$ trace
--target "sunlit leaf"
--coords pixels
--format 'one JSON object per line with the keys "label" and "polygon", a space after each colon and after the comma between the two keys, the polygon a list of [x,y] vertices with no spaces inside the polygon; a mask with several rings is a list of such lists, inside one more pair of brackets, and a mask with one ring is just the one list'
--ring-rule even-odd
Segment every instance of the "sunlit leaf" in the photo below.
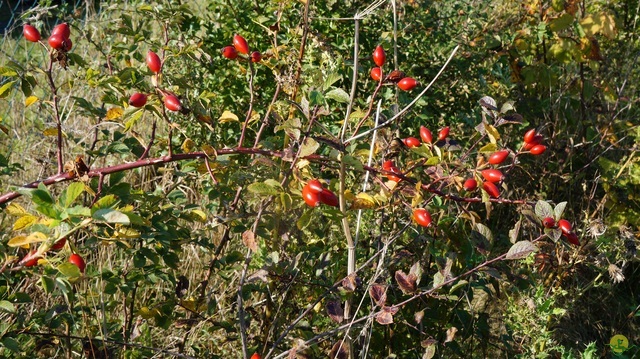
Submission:
{"label": "sunlit leaf", "polygon": [[30,96],[25,99],[25,108],[26,108],[33,104],[39,100],[38,97],[34,96]]}
{"label": "sunlit leaf", "polygon": [[113,107],[109,109],[106,114],[106,119],[111,121],[114,120],[118,119],[122,116],[124,112],[122,108],[118,107]]}
{"label": "sunlit leaf", "polygon": [[509,260],[521,259],[526,257],[530,254],[538,251],[538,247],[530,241],[520,241],[513,244],[507,253],[505,258]]}
{"label": "sunlit leaf", "polygon": [[229,111],[224,111],[220,117],[219,116],[218,121],[221,125],[222,124],[229,122],[239,122],[239,119],[236,115]]}

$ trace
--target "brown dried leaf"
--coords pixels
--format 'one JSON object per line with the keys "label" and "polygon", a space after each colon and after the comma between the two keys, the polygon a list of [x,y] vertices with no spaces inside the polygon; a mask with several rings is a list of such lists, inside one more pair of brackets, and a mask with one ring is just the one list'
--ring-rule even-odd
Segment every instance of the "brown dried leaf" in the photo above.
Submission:
{"label": "brown dried leaf", "polygon": [[395,278],[400,288],[404,294],[409,294],[415,292],[417,288],[416,279],[416,275],[412,274],[407,275],[403,271],[399,270],[395,272]]}
{"label": "brown dried leaf", "polygon": [[393,322],[393,315],[397,313],[398,309],[397,307],[383,307],[381,312],[379,312],[376,316],[376,320],[379,324],[384,325],[392,324]]}
{"label": "brown dried leaf", "polygon": [[446,334],[446,338],[444,342],[445,343],[447,343],[453,341],[458,330],[456,327],[452,327],[448,329]]}
{"label": "brown dried leaf", "polygon": [[374,285],[370,287],[369,292],[370,296],[378,306],[384,306],[384,305],[386,301],[386,286],[385,286],[378,284],[374,284]]}
{"label": "brown dried leaf", "polygon": [[415,324],[420,324],[422,321],[424,317],[424,310],[420,311],[419,311],[414,314],[414,321],[417,323]]}
{"label": "brown dried leaf", "polygon": [[357,286],[357,277],[355,273],[353,273],[346,277],[342,280],[342,287],[348,292],[354,292]]}
{"label": "brown dried leaf", "polygon": [[329,358],[334,359],[347,359],[348,357],[349,347],[349,343],[345,341],[340,341],[336,343],[335,343],[332,348],[329,355]]}
{"label": "brown dried leaf", "polygon": [[246,230],[242,235],[243,244],[253,252],[257,252],[258,247],[255,238],[255,236],[251,230]]}
{"label": "brown dried leaf", "polygon": [[344,319],[344,312],[342,307],[339,301],[329,301],[326,306],[326,309],[327,313],[332,320],[338,323],[341,323]]}

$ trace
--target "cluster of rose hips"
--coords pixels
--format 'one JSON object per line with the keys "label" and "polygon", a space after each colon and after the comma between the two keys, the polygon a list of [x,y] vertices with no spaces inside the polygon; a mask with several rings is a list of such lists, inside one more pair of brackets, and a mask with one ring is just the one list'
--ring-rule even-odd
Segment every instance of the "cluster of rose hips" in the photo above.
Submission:
{"label": "cluster of rose hips", "polygon": [[[42,258],[41,256],[37,254],[37,250],[34,249],[25,256],[20,262],[20,264],[26,267],[32,267],[38,265],[38,260]],[[70,256],[68,261],[78,267],[81,272],[84,273],[86,266],[84,259],[77,253],[74,253]],[[67,241],[66,238],[62,238],[53,244],[49,249],[51,251],[58,251],[62,249],[65,245]]]}
{"label": "cluster of rose hips", "polygon": [[[169,91],[159,90],[163,96],[162,100],[166,109],[176,112],[182,110],[182,106],[181,102],[177,96]],[[153,51],[149,50],[146,57],[146,63],[149,70],[157,76],[162,70],[162,62],[159,56]],[[147,95],[142,93],[135,93],[130,96],[128,103],[132,106],[139,108],[145,106],[147,102]],[[154,83],[155,85],[157,82],[157,77]]]}
{"label": "cluster of rose hips", "polygon": [[[70,29],[67,23],[63,23],[55,26],[48,40],[49,46],[54,49],[65,53],[71,50],[73,45],[70,36]],[[39,42],[41,39],[41,34],[36,28],[31,25],[25,24],[23,27],[23,34],[26,40],[32,42]]]}
{"label": "cluster of rose hips", "polygon": [[221,51],[222,55],[226,58],[232,60],[237,58],[239,53],[247,55],[251,62],[256,63],[262,61],[262,54],[258,51],[253,51],[249,56],[249,47],[247,41],[240,34],[235,34],[233,37],[233,45],[228,46],[224,47]]}
{"label": "cluster of rose hips", "polygon": [[[500,197],[500,192],[496,184],[503,180],[504,177],[501,171],[496,169],[489,169],[481,171],[481,174],[485,181],[483,183],[483,188],[491,197],[496,198]],[[545,152],[546,146],[540,144],[544,138],[537,133],[535,129],[529,129],[524,136],[524,144],[523,149],[528,151],[533,155],[539,155]],[[492,153],[489,157],[488,162],[492,165],[498,165],[503,163],[509,155],[510,151],[505,149],[503,149]],[[463,187],[468,192],[474,191],[477,187],[478,184],[475,178],[469,178],[464,182]]]}
{"label": "cluster of rose hips", "polygon": [[541,144],[543,140],[543,136],[538,134],[535,129],[530,129],[525,133],[524,138],[524,144],[523,148],[526,152],[527,150],[533,155],[539,155],[545,152],[547,147]]}
{"label": "cluster of rose hips", "polygon": [[384,76],[382,68],[386,61],[386,55],[385,51],[381,45],[378,45],[373,52],[373,60],[377,67],[373,67],[370,71],[370,75],[373,80],[378,81],[395,83],[401,90],[409,91],[415,88],[419,84],[414,78],[405,76],[404,72],[398,70],[394,70],[385,77]]}
{"label": "cluster of rose hips", "polygon": [[545,217],[542,221],[543,227],[553,229],[558,228],[562,231],[562,235],[566,238],[568,242],[575,245],[580,245],[579,240],[577,234],[573,232],[571,223],[565,219],[561,219],[556,222],[553,217]]}
{"label": "cluster of rose hips", "polygon": [[339,204],[338,197],[331,191],[323,187],[320,181],[316,179],[312,179],[304,186],[302,192],[302,196],[306,204],[312,207],[317,207],[320,203],[338,208]]}

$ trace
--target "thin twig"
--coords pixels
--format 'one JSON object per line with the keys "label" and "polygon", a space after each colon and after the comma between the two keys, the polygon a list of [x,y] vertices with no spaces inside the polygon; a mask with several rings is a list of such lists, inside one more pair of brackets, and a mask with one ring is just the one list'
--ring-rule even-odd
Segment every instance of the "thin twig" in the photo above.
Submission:
{"label": "thin twig", "polygon": [[392,123],[397,119],[403,115],[426,93],[439,77],[452,59],[455,54],[461,45],[457,45],[454,49],[445,63],[440,70],[432,80],[421,93],[416,96],[416,98],[390,119],[383,123],[375,127],[357,135],[353,136],[344,142],[347,143],[360,138],[366,136],[373,131],[384,127]]}

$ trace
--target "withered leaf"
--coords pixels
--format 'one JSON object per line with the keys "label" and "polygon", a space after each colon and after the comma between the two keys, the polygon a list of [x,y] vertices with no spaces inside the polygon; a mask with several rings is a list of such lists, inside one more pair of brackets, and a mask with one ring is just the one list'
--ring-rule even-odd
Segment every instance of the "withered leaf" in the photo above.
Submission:
{"label": "withered leaf", "polygon": [[342,307],[339,301],[329,301],[326,306],[326,309],[327,313],[332,320],[338,323],[341,323],[344,319],[344,312]]}
{"label": "withered leaf", "polygon": [[258,248],[254,233],[250,230],[245,230],[247,231],[243,232],[242,237],[243,244],[253,252],[256,253]]}
{"label": "withered leaf", "polygon": [[456,327],[452,327],[448,329],[446,334],[446,338],[444,342],[445,343],[447,343],[453,341],[458,330]]}
{"label": "withered leaf", "polygon": [[355,273],[353,273],[348,276],[342,279],[342,287],[348,292],[354,292],[357,286],[357,277]]}
{"label": "withered leaf", "polygon": [[348,357],[349,347],[349,343],[345,341],[340,341],[336,343],[335,343],[332,348],[329,355],[329,358],[334,359],[347,359]]}
{"label": "withered leaf", "polygon": [[411,273],[408,275],[399,269],[395,274],[395,278],[400,288],[404,294],[409,294],[415,292],[417,288],[416,279],[416,275]]}
{"label": "withered leaf", "polygon": [[380,312],[376,315],[376,320],[379,324],[384,325],[392,324],[393,322],[393,316],[397,313],[399,309],[396,307],[388,307],[384,306]]}
{"label": "withered leaf", "polygon": [[386,301],[386,286],[378,284],[374,284],[374,285],[370,287],[369,292],[370,296],[378,306],[384,306],[384,305]]}

